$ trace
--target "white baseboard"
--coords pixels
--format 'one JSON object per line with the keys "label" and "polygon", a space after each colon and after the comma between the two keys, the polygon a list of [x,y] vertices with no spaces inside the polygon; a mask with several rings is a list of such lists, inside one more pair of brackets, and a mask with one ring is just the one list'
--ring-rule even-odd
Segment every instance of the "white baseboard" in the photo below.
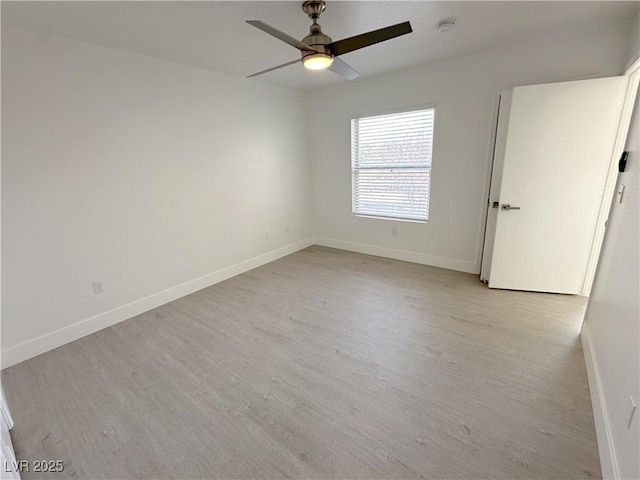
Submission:
{"label": "white baseboard", "polygon": [[55,331],[40,336],[9,348],[1,352],[2,369],[8,367],[73,341],[197,291],[278,259],[315,244],[323,246],[401,260],[471,273],[477,273],[477,262],[442,257],[414,252],[343,241],[321,237],[315,237],[302,240],[173,287],[111,310],[80,321]]}
{"label": "white baseboard", "polygon": [[58,330],[43,335],[1,351],[2,368],[8,367],[120,322],[230,278],[278,259],[315,244],[312,237],[288,245],[178,285],[130,303],[80,321]]}
{"label": "white baseboard", "polygon": [[588,333],[587,324],[585,324],[581,333],[581,341],[583,349],[587,373],[597,439],[600,460],[602,472],[602,478],[605,480],[617,480],[619,476],[611,432],[600,377],[596,360],[593,354],[591,343]]}
{"label": "white baseboard", "polygon": [[315,237],[315,244],[317,245],[339,249],[378,256],[411,262],[426,265],[438,267],[470,273],[478,273],[477,262],[457,259],[426,254],[417,252],[395,249],[367,244],[356,243],[323,237]]}

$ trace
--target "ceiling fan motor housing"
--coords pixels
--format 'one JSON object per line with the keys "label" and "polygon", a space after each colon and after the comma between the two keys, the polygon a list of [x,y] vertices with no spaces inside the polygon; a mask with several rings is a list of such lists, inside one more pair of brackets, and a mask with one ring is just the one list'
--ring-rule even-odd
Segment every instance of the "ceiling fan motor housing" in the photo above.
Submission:
{"label": "ceiling fan motor housing", "polygon": [[[324,53],[328,55],[332,56],[331,51],[325,46],[331,43],[332,39],[328,36],[322,33],[318,24],[312,25],[310,34],[305,37],[302,41],[304,43],[315,49],[319,53]],[[307,51],[302,51],[302,59],[310,55],[315,55],[317,52]]]}

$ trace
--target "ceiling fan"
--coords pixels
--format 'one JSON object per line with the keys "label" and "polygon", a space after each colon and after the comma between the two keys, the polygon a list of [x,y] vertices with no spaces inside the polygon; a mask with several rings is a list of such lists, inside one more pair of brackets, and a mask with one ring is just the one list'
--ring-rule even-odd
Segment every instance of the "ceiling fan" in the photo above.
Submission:
{"label": "ceiling fan", "polygon": [[411,33],[412,29],[409,21],[340,40],[334,41],[322,32],[321,27],[318,23],[318,19],[326,7],[324,0],[307,0],[302,5],[303,10],[313,22],[310,28],[310,33],[300,41],[281,31],[259,20],[246,20],[249,24],[300,50],[302,58],[247,76],[254,77],[301,61],[307,69],[316,70],[327,69],[347,79],[352,80],[360,74],[338,57],[338,56],[403,35]]}

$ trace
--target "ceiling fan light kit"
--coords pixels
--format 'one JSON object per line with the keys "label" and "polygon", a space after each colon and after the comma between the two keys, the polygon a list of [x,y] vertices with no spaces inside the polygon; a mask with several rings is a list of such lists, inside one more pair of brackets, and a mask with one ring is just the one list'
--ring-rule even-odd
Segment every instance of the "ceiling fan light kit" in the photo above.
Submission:
{"label": "ceiling fan light kit", "polygon": [[[301,53],[301,60],[305,68],[312,70],[320,70],[327,69],[350,80],[355,78],[360,74],[337,56],[413,32],[409,21],[405,22],[351,37],[333,42],[331,38],[323,33],[318,22],[319,17],[326,7],[325,0],[307,0],[302,5],[303,10],[313,22],[310,28],[310,33],[300,41],[277,29],[259,20],[246,20],[249,24],[298,49]],[[254,77],[301,61],[295,60],[248,76]]]}
{"label": "ceiling fan light kit", "polygon": [[307,55],[303,59],[303,64],[305,68],[312,70],[320,70],[328,68],[333,63],[333,59],[330,54],[320,53]]}

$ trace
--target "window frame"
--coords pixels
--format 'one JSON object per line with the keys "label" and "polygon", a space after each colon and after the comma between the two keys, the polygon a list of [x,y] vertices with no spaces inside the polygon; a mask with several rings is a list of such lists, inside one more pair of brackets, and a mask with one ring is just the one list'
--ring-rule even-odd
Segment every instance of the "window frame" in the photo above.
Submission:
{"label": "window frame", "polygon": [[[436,104],[435,102],[386,110],[372,111],[356,114],[352,114],[349,119],[350,141],[350,164],[351,186],[351,211],[352,215],[358,217],[394,221],[425,224],[429,222],[430,214],[430,208],[432,177],[433,161],[435,140]],[[355,175],[356,169],[354,163],[353,146],[353,120],[357,120],[389,115],[422,111],[424,110],[433,110],[433,121],[431,145],[431,156],[429,170],[429,177],[426,219],[406,218],[395,216],[388,216],[376,214],[359,213],[355,211]]]}

